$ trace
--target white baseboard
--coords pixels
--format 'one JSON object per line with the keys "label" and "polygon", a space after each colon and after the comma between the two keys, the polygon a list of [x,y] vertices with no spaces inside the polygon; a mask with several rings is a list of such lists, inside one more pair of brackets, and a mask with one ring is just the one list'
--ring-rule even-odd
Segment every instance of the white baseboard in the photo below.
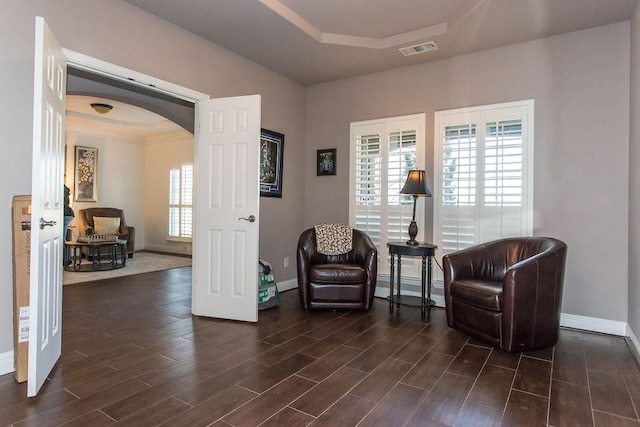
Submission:
{"label": "white baseboard", "polygon": [[277,282],[278,292],[282,292],[293,289],[298,287],[297,277],[293,279],[290,279],[285,281],[279,282]]}
{"label": "white baseboard", "polygon": [[[560,322],[560,326],[593,332],[604,333],[619,336],[627,336],[631,332],[626,322],[623,322],[564,313],[561,313]],[[420,297],[419,287],[417,283],[411,283],[410,281],[406,287],[403,279],[403,287],[402,294]],[[375,294],[376,297],[387,298],[389,294],[388,284],[386,287],[377,286]],[[444,307],[444,296],[440,294],[432,294],[431,298],[436,302],[436,307]],[[633,342],[640,350],[640,344],[637,340]],[[432,289],[441,289],[441,286],[434,285]],[[383,284],[389,283],[384,281]]]}
{"label": "white baseboard", "polygon": [[0,375],[3,375],[14,372],[14,351],[8,351],[0,354]]}
{"label": "white baseboard", "polygon": [[186,255],[192,255],[192,248],[190,243],[186,244],[179,242],[175,242],[174,241],[175,245],[152,245],[146,244],[142,247],[136,247],[136,251],[146,250],[171,254]]}
{"label": "white baseboard", "polygon": [[629,338],[636,352],[636,354],[640,354],[640,342],[639,342],[637,337],[629,325],[627,323],[627,332],[626,334]]}
{"label": "white baseboard", "polygon": [[604,319],[570,314],[565,313],[561,313],[560,322],[560,326],[577,329],[619,336],[626,336],[627,332],[627,323],[623,322]]}

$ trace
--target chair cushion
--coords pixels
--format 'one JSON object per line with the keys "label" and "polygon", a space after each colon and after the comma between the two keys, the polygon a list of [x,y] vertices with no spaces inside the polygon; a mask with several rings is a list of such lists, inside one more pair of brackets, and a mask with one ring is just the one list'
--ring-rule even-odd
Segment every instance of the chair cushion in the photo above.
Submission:
{"label": "chair cushion", "polygon": [[327,303],[334,308],[338,308],[343,304],[351,305],[365,302],[365,288],[364,284],[347,284],[343,283],[337,284],[331,284],[311,283],[309,288],[310,298],[312,302],[327,307]]}
{"label": "chair cushion", "polygon": [[349,264],[317,264],[310,267],[309,272],[309,280],[314,283],[335,283],[354,284],[366,282],[367,278],[366,269],[359,265]]}
{"label": "chair cushion", "polygon": [[103,235],[115,235],[119,234],[120,228],[120,217],[93,217],[94,225],[94,229],[96,234]]}
{"label": "chair cushion", "polygon": [[502,301],[503,287],[502,282],[475,280],[456,280],[451,283],[450,288],[450,292],[451,298],[466,302],[471,305],[494,311],[502,311]]}

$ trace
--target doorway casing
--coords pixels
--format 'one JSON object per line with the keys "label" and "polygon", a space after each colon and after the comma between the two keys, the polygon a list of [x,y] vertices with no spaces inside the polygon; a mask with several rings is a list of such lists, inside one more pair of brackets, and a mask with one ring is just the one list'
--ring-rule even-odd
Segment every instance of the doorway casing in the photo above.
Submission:
{"label": "doorway casing", "polygon": [[136,86],[184,100],[195,104],[203,100],[210,99],[209,95],[162,80],[113,64],[82,54],[63,48],[62,49],[66,56],[68,66],[91,73],[127,83]]}

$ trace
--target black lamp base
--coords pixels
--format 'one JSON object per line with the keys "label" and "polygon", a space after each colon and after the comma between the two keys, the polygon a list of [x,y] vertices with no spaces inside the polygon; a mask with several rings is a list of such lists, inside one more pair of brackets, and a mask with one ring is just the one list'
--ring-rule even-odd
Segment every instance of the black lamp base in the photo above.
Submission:
{"label": "black lamp base", "polygon": [[406,242],[408,245],[415,246],[419,245],[419,242],[415,240],[416,235],[417,236],[418,232],[418,228],[416,222],[414,221],[416,220],[412,221],[411,222],[408,229],[410,239]]}

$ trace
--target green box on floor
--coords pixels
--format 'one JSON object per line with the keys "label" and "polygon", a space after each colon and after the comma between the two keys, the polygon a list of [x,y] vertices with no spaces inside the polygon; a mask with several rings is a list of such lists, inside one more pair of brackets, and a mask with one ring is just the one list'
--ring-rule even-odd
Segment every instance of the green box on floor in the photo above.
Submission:
{"label": "green box on floor", "polygon": [[258,292],[258,309],[261,310],[272,307],[280,305],[280,298],[276,283],[273,274],[260,274],[260,282]]}

